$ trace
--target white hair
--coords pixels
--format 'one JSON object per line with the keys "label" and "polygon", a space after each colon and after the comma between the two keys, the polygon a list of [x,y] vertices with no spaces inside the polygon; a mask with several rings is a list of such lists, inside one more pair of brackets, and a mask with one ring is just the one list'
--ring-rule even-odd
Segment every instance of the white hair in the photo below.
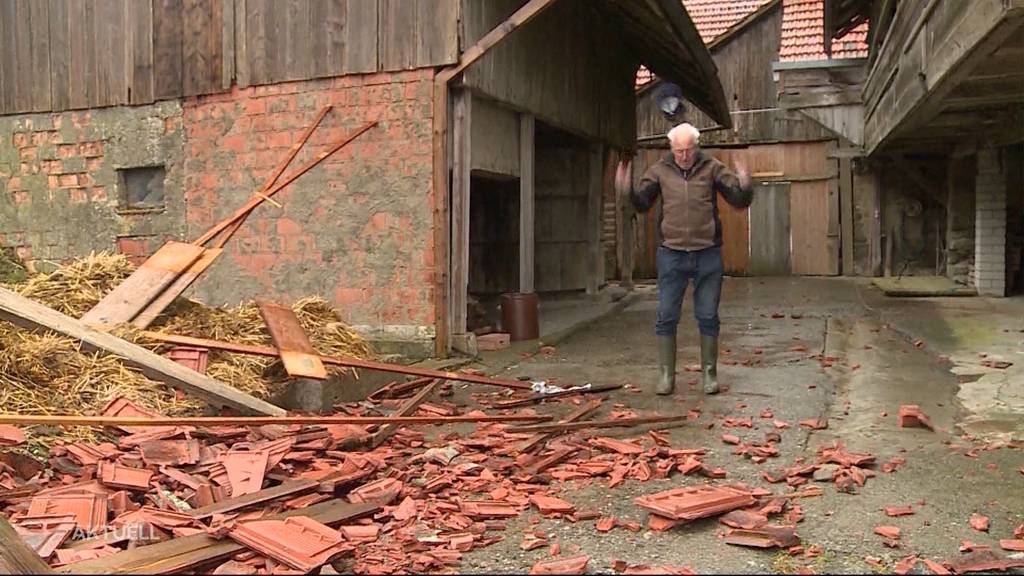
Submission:
{"label": "white hair", "polygon": [[683,123],[674,127],[667,133],[667,137],[671,143],[675,143],[683,138],[683,136],[688,136],[692,137],[693,143],[698,145],[699,141],[700,133],[698,129],[689,123]]}

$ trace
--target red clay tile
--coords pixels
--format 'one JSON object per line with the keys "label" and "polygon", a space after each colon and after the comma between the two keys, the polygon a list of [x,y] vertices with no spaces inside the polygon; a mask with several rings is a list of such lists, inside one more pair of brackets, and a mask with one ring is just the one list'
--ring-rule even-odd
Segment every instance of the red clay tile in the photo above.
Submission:
{"label": "red clay tile", "polygon": [[392,502],[399,494],[405,485],[400,481],[392,478],[384,478],[367,484],[353,490],[348,495],[349,502],[356,503],[372,502],[384,505]]}
{"label": "red clay tile", "polygon": [[0,424],[0,447],[12,446],[24,443],[26,439],[24,432],[18,428],[10,425]]}
{"label": "red clay tile", "polygon": [[97,475],[101,483],[111,487],[135,490],[148,490],[150,482],[153,476],[153,471],[132,468],[109,462],[100,461],[97,468]]}
{"label": "red clay tile", "polygon": [[[102,416],[119,417],[142,417],[146,418],[161,417],[164,415],[140,407],[124,397],[116,397],[106,404],[100,412]],[[130,427],[123,427],[117,426],[120,430],[130,433],[141,431],[150,428]]]}
{"label": "red clay tile", "polygon": [[108,513],[108,497],[104,495],[92,494],[68,494],[64,495],[40,496],[33,498],[30,502],[28,516],[55,515],[73,515],[77,526],[84,531],[91,534],[100,531],[106,526]]}
{"label": "red clay tile", "polygon": [[754,529],[733,529],[726,533],[725,542],[729,544],[761,548],[788,547],[799,544],[799,540],[792,526],[772,525],[765,525]]}
{"label": "red clay tile", "polygon": [[268,468],[270,453],[266,450],[259,450],[249,451],[232,449],[225,455],[222,463],[227,473],[231,488],[231,496],[236,497],[257,492],[262,489],[265,473]]}
{"label": "red clay tile", "polygon": [[344,552],[353,549],[351,545],[346,543],[338,532],[308,517],[298,516],[280,520],[262,520],[237,524],[227,535],[242,544],[293,568],[309,572],[322,565]]}
{"label": "red clay tile", "polygon": [[1024,539],[1024,524],[1021,524],[1015,528],[1013,532],[1014,538],[1020,539]]}
{"label": "red clay tile", "polygon": [[116,526],[123,526],[131,524],[149,523],[164,529],[169,529],[194,525],[196,522],[195,518],[188,514],[183,512],[163,510],[150,506],[144,506],[138,510],[119,515],[111,521],[111,525]]}
{"label": "red clay tile", "polygon": [[677,566],[667,565],[652,567],[644,565],[639,565],[635,566],[628,566],[623,569],[621,573],[625,575],[648,575],[652,576],[663,575],[695,575],[696,573],[691,568],[684,566]]}
{"label": "red clay tile", "polygon": [[815,430],[822,429],[827,429],[828,425],[827,419],[807,419],[799,422],[800,426]]}
{"label": "red clay tile", "polygon": [[15,530],[21,537],[29,547],[33,549],[41,558],[46,559],[50,557],[71,535],[75,531],[77,524],[73,521],[62,522],[42,531],[32,531],[17,525],[13,526]]}
{"label": "red clay tile", "polygon": [[80,550],[60,549],[56,550],[56,557],[55,566],[60,566],[113,555],[121,551],[108,545],[100,548]]}
{"label": "red clay tile", "polygon": [[989,528],[989,518],[985,516],[980,514],[975,513],[970,516],[969,523],[972,528],[978,531],[984,532],[988,532]]}
{"label": "red clay tile", "polygon": [[735,510],[726,514],[719,518],[720,523],[733,528],[748,529],[753,529],[767,524],[768,520],[767,516],[761,513],[744,510]]}
{"label": "red clay tile", "polygon": [[195,464],[199,459],[199,442],[195,440],[154,440],[143,442],[139,444],[142,457],[148,466],[170,465],[171,466]]}
{"label": "red clay tile", "polygon": [[635,455],[643,453],[645,449],[635,444],[607,437],[591,438],[590,444],[611,452],[627,455]]}
{"label": "red clay tile", "polygon": [[352,525],[339,527],[339,531],[345,539],[349,541],[362,543],[369,542],[373,542],[378,539],[380,531],[380,525],[376,524],[368,525]]}
{"label": "red clay tile", "polygon": [[879,526],[874,528],[874,533],[879,535],[885,538],[893,540],[899,540],[901,532],[899,527],[891,526]]}
{"label": "red clay tile", "polygon": [[948,575],[952,574],[952,572],[937,562],[926,558],[921,559],[932,573],[938,575]]}
{"label": "red clay tile", "polygon": [[920,409],[919,405],[901,405],[899,409],[899,426],[904,428],[913,427],[924,427],[934,431],[934,426],[930,420]]}
{"label": "red clay tile", "polygon": [[1020,539],[1000,539],[999,543],[1001,548],[1008,551],[1024,552],[1024,540]]}
{"label": "red clay tile", "polygon": [[493,518],[509,518],[519,516],[519,511],[515,505],[507,502],[495,501],[462,501],[459,505],[462,513],[472,518],[478,519]]}
{"label": "red clay tile", "polygon": [[895,517],[907,515],[913,515],[915,512],[911,506],[901,506],[897,507],[885,507],[884,510],[885,514],[890,517]]}
{"label": "red clay tile", "polygon": [[573,574],[586,574],[589,557],[585,555],[573,556],[573,557],[554,559],[537,562],[531,569],[529,575],[550,575]]}
{"label": "red clay tile", "polygon": [[575,509],[574,505],[564,500],[553,497],[541,495],[534,495],[530,497],[530,502],[537,507],[542,515],[557,514],[567,514],[572,513]]}
{"label": "red clay tile", "polygon": [[741,443],[741,439],[737,436],[732,434],[722,434],[721,439],[724,443],[733,445],[737,445]]}
{"label": "red clay tile", "polygon": [[615,527],[616,523],[616,519],[613,517],[602,517],[596,523],[595,527],[598,532],[609,532]]}
{"label": "red clay tile", "polygon": [[290,509],[301,509],[330,499],[332,496],[325,494],[312,493],[293,498],[285,501],[284,504],[285,508]]}
{"label": "red clay tile", "polygon": [[726,486],[707,485],[679,488],[639,497],[634,500],[638,506],[670,519],[691,521],[695,519],[719,514],[755,504],[755,500],[749,492]]}
{"label": "red clay tile", "polygon": [[258,572],[257,568],[251,565],[233,560],[230,560],[218,566],[212,573],[217,576],[224,575],[243,575],[245,576],[257,574]]}
{"label": "red clay tile", "polygon": [[209,350],[205,348],[185,346],[174,346],[161,355],[173,361],[205,375],[207,365]]}

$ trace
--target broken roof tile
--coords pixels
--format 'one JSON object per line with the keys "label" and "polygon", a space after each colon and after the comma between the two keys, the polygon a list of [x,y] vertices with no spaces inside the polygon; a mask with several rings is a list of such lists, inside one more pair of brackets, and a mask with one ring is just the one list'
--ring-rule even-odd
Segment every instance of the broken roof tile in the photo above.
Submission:
{"label": "broken roof tile", "polygon": [[574,505],[566,501],[559,498],[537,494],[530,497],[530,503],[537,507],[542,515],[557,514],[567,514],[572,513],[575,509]]}
{"label": "broken roof tile", "polygon": [[756,501],[750,492],[726,486],[705,485],[679,488],[639,497],[633,500],[638,506],[670,519],[687,521],[718,514],[753,505]]}
{"label": "broken roof tile", "polygon": [[586,574],[589,557],[585,555],[579,555],[571,557],[551,559],[537,562],[531,569],[529,575],[549,575],[572,574]]}
{"label": "broken roof tile", "polygon": [[231,488],[231,494],[233,498],[257,492],[262,489],[265,474],[268,468],[270,454],[268,450],[237,450],[233,448],[224,455],[222,463],[226,471]]}
{"label": "broken roof tile", "polygon": [[348,497],[349,501],[353,503],[373,502],[384,505],[390,503],[397,497],[404,487],[402,482],[393,478],[383,478],[363,485],[349,492]]}
{"label": "broken roof tile", "polygon": [[143,458],[148,466],[157,465],[167,465],[171,466],[195,464],[199,459],[199,442],[195,440],[151,440],[138,444]]}
{"label": "broken roof tile", "polygon": [[633,443],[606,437],[590,438],[590,444],[609,451],[625,455],[636,455],[644,452],[643,448]]}
{"label": "broken roof tile", "polygon": [[732,529],[726,533],[725,542],[729,544],[762,548],[787,547],[797,545],[800,541],[796,535],[794,526],[774,525],[766,525],[751,529]]}
{"label": "broken roof tile", "polygon": [[969,521],[970,526],[977,531],[986,532],[989,530],[989,518],[983,515],[977,513],[973,513],[970,518]]}
{"label": "broken roof tile", "polygon": [[756,512],[745,510],[734,510],[718,518],[721,523],[732,528],[749,529],[757,528],[768,523],[768,517],[760,512]]}
{"label": "broken roof tile", "polygon": [[97,468],[97,475],[102,484],[113,487],[134,490],[148,490],[150,482],[153,476],[153,471],[133,468],[118,464],[104,461],[100,461]]}
{"label": "broken roof tile", "polygon": [[28,516],[58,515],[72,515],[78,527],[87,533],[95,533],[103,529],[107,525],[108,507],[108,499],[107,495],[76,493],[78,494],[62,494],[47,496],[36,496],[29,502]]}
{"label": "broken roof tile", "polygon": [[5,424],[0,424],[0,447],[13,446],[26,442],[26,437],[23,431],[14,426]]}
{"label": "broken roof tile", "polygon": [[918,405],[901,405],[899,409],[899,426],[903,428],[916,427],[923,427],[928,429],[934,431],[934,426],[928,416],[923,413]]}
{"label": "broken roof tile", "polygon": [[896,507],[885,507],[884,510],[885,514],[890,517],[895,517],[907,515],[913,515],[915,512],[911,506],[900,506]]}
{"label": "broken roof tile", "polygon": [[874,528],[874,533],[879,535],[885,538],[893,540],[899,540],[901,533],[900,527],[890,526],[884,526],[878,526]]}
{"label": "broken roof tile", "polygon": [[273,559],[308,573],[344,552],[352,549],[352,545],[346,543],[338,532],[308,517],[296,516],[281,520],[262,520],[240,523],[228,532],[229,537]]}

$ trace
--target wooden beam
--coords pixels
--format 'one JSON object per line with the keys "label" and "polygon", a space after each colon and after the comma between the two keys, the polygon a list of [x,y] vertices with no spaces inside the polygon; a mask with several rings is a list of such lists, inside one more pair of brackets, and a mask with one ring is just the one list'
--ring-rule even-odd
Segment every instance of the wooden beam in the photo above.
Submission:
{"label": "wooden beam", "polygon": [[467,333],[467,311],[469,276],[471,177],[471,123],[472,93],[465,89],[456,90],[454,98],[453,119],[452,210],[452,250],[451,321],[450,328],[453,335],[463,334]]}
{"label": "wooden beam", "polygon": [[0,515],[0,574],[53,574],[54,572],[32,548],[30,548],[10,524],[5,516]]}
{"label": "wooden beam", "polygon": [[[440,380],[435,380],[422,389],[415,395],[402,404],[393,416],[402,417],[407,417],[415,413],[418,408],[435,390],[443,382]],[[368,449],[372,450],[382,444],[400,428],[402,424],[391,423],[383,425],[374,433],[367,440]]]}
{"label": "wooden beam", "polygon": [[[566,424],[579,421],[597,410],[602,405],[602,400],[599,399],[582,406],[578,408],[565,418],[559,421],[559,424]],[[517,450],[521,453],[525,453],[530,451],[555,434],[551,432],[541,432],[535,434],[525,441]]]}
{"label": "wooden beam", "polygon": [[535,288],[534,277],[535,265],[535,118],[531,114],[524,113],[519,115],[520,137],[520,231],[519,254],[519,292],[524,293],[533,293]]}
{"label": "wooden beam", "polygon": [[590,147],[589,161],[586,221],[587,261],[586,294],[595,296],[604,280],[601,241],[603,206],[602,198],[603,162],[603,146],[599,143],[592,143]]}
{"label": "wooden beam", "polygon": [[237,426],[351,424],[356,425],[406,424],[438,424],[462,422],[543,421],[551,419],[548,415],[488,415],[466,416],[361,416],[285,416],[173,417],[86,416],[70,415],[34,415],[0,414],[0,424],[27,426],[40,425],[60,427],[93,426],[141,427],[164,426],[194,426],[198,427]]}
{"label": "wooden beam", "polygon": [[[227,559],[234,555],[247,550],[245,546],[230,539],[218,540],[204,533],[164,541],[123,551],[113,555],[74,563],[61,567],[57,572],[69,574],[166,574],[186,572],[190,569],[221,560]],[[345,522],[372,515],[381,509],[381,505],[374,503],[353,504],[336,499],[300,509],[287,511],[264,519],[279,520],[296,516],[306,516],[323,524],[334,527]]]}
{"label": "wooden beam", "polygon": [[838,182],[839,190],[841,235],[841,275],[846,276],[854,275],[854,247],[854,209],[852,161],[850,157],[841,157],[838,159],[839,165],[839,175]]}
{"label": "wooden beam", "polygon": [[565,432],[592,428],[629,427],[647,424],[680,422],[688,419],[688,415],[678,415],[676,416],[667,416],[632,418],[625,418],[588,422],[544,424],[510,427],[505,430],[509,433],[556,432]]}
{"label": "wooden beam", "polygon": [[119,356],[126,365],[137,369],[150,378],[203,398],[215,406],[229,407],[243,412],[276,416],[284,415],[285,411],[279,407],[244,393],[230,386],[117,337],[92,329],[79,321],[8,290],[0,288],[0,318],[27,330],[49,330],[80,341],[85,348]]}
{"label": "wooden beam", "polygon": [[[320,356],[321,361],[328,364],[408,375],[490,385],[521,390],[532,390],[531,384],[518,381],[494,378],[465,373],[450,372],[350,358]],[[145,337],[152,340],[187,346],[195,346],[229,351],[239,353],[266,356],[277,356],[277,350],[271,347],[236,344],[206,339],[144,331],[140,333]]]}
{"label": "wooden beam", "polygon": [[[832,275],[840,274],[841,236],[840,216],[841,204],[838,178],[828,180],[826,184],[827,194],[827,211],[826,236],[827,258],[827,274]],[[834,159],[826,159],[827,163],[838,168],[838,161]],[[828,145],[831,151],[837,149],[834,141]],[[843,176],[840,170],[839,175]]]}
{"label": "wooden beam", "polygon": [[451,343],[449,275],[450,266],[449,237],[451,226],[448,201],[448,117],[449,83],[455,77],[519,27],[526,24],[558,0],[530,0],[508,18],[493,29],[462,53],[458,64],[445,68],[435,76],[433,90],[432,142],[433,154],[432,191],[434,198],[433,222],[434,226],[435,285],[434,310],[436,335],[435,340],[435,352],[440,357],[447,357]]}
{"label": "wooden beam", "polygon": [[313,490],[319,486],[319,482],[311,479],[299,479],[282,483],[282,484],[240,496],[231,498],[206,506],[188,511],[189,515],[196,519],[204,519],[211,516],[230,512],[254,505],[266,503],[280,498]]}

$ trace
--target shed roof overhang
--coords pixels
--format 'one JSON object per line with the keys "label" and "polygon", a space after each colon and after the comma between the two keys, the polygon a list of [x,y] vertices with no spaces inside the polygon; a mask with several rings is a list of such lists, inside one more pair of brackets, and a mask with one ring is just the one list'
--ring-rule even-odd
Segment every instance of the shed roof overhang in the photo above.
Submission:
{"label": "shed roof overhang", "polygon": [[686,99],[724,127],[731,127],[729,109],[716,67],[709,51],[702,40],[695,26],[679,0],[602,0],[598,8],[621,28],[624,39],[641,63],[659,77],[679,85]]}

